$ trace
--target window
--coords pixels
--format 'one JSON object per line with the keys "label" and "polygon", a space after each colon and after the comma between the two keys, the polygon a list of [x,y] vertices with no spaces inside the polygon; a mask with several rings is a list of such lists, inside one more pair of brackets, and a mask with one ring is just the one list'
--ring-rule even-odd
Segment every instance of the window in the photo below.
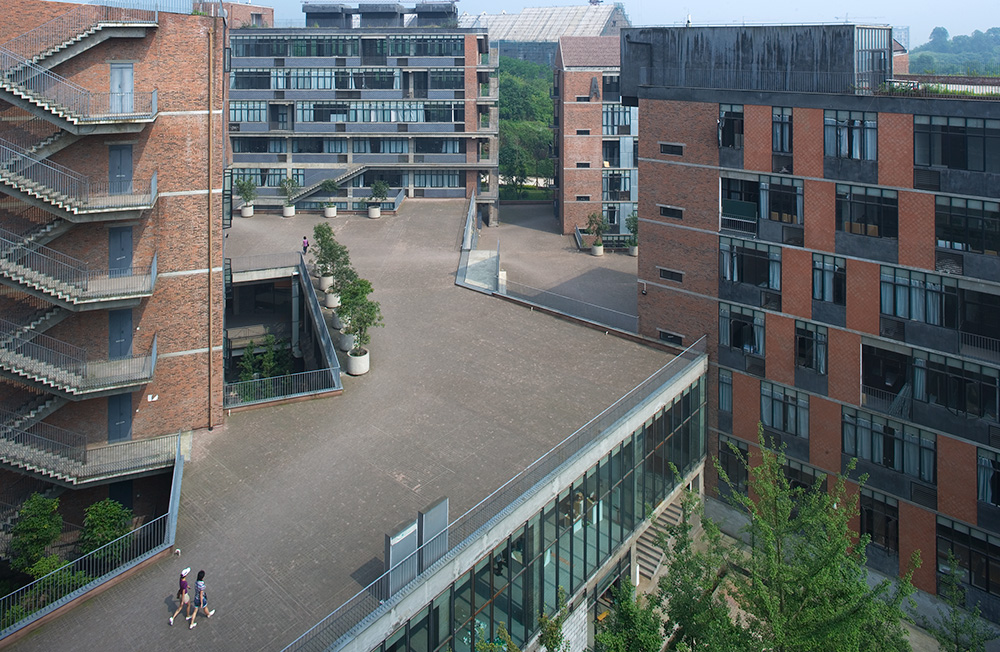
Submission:
{"label": "window", "polygon": [[629,172],[611,171],[605,170],[602,175],[602,199],[605,201],[627,201],[631,199],[631,184],[632,176]]}
{"label": "window", "polygon": [[444,154],[465,153],[464,141],[453,138],[419,138],[414,141],[415,152],[421,154]]}
{"label": "window", "polygon": [[683,336],[670,332],[658,328],[659,340],[677,346],[683,346]]}
{"label": "window", "polygon": [[726,177],[721,177],[721,197],[724,206],[731,203],[736,202],[749,205],[745,210],[750,211],[755,219],[757,215],[757,208],[760,202],[760,182],[756,179],[746,179]]}
{"label": "window", "polygon": [[616,102],[620,101],[620,75],[604,75],[602,78],[602,97],[604,101]]}
{"label": "window", "polygon": [[920,166],[941,166],[951,169],[993,172],[1000,172],[1000,120],[988,120],[972,118],[914,115],[914,164]]}
{"label": "window", "polygon": [[590,130],[588,129],[577,129],[576,131],[576,135],[588,135],[590,134]]}
{"label": "window", "polygon": [[254,27],[261,27],[265,26],[262,13],[251,13],[251,19],[250,24]]}
{"label": "window", "polygon": [[1000,203],[944,196],[936,196],[935,222],[937,245],[939,247],[998,256],[1000,251]]}
{"label": "window", "polygon": [[978,501],[1000,506],[1000,453],[980,448],[977,455],[978,461],[977,483],[978,489]]}
{"label": "window", "polygon": [[742,351],[747,354],[764,356],[765,330],[765,319],[764,312],[725,303],[719,303],[720,325],[719,335],[721,346]]}
{"label": "window", "polygon": [[733,408],[732,371],[727,369],[720,369],[718,378],[719,388],[719,395],[718,410],[724,412],[731,413]]}
{"label": "window", "polygon": [[809,424],[809,404],[808,395],[767,381],[761,381],[761,422],[765,427],[798,437],[808,438]]}
{"label": "window", "polygon": [[824,114],[824,156],[877,161],[877,112],[844,111],[826,110]]}
{"label": "window", "polygon": [[776,153],[792,153],[792,111],[791,107],[772,107],[772,151]]}
{"label": "window", "polygon": [[[724,488],[743,494],[747,494],[748,470],[747,472],[748,445],[742,441],[723,435],[719,435],[719,463],[729,480],[729,484]],[[724,483],[719,483],[721,488]]]}
{"label": "window", "polygon": [[781,290],[781,247],[752,241],[736,239],[723,236],[720,240],[720,275],[723,280],[748,284],[777,291]]}
{"label": "window", "polygon": [[936,483],[936,435],[925,430],[853,408],[844,406],[842,410],[843,453],[919,479],[930,484]]}
{"label": "window", "polygon": [[590,201],[590,196],[588,195],[577,195],[576,197],[576,201]]}
{"label": "window", "polygon": [[759,188],[760,201],[762,214],[770,220],[791,224],[803,224],[803,181],[799,179],[792,179],[784,177],[777,177],[761,176]]}
{"label": "window", "polygon": [[448,69],[444,70],[430,70],[428,75],[429,79],[429,89],[464,89],[465,85],[464,72],[460,69]]}
{"label": "window", "polygon": [[914,395],[916,399],[943,407],[960,416],[986,418],[996,423],[998,412],[998,379],[1000,373],[997,369],[936,354],[913,351],[914,377]]}
{"label": "window", "polygon": [[[271,76],[271,70],[263,68],[250,68],[246,69],[233,69],[230,78],[230,88],[238,90],[267,89],[272,89]],[[274,86],[277,88],[284,88],[283,84],[282,86]]]}
{"label": "window", "polygon": [[621,144],[619,140],[606,140],[602,142],[602,158],[605,168],[621,168]]}
{"label": "window", "polygon": [[813,300],[828,302],[840,305],[846,305],[846,260],[843,258],[820,254],[813,254]]}
{"label": "window", "polygon": [[683,282],[683,273],[677,271],[659,268],[659,275],[661,279],[664,279],[679,282]]}
{"label": "window", "polygon": [[265,138],[243,137],[234,137],[232,140],[233,153],[286,153],[286,140],[282,138]]}
{"label": "window", "polygon": [[661,154],[673,155],[678,156],[682,156],[683,152],[684,146],[680,144],[664,143],[659,144]]}
{"label": "window", "polygon": [[881,271],[880,307],[882,314],[949,328],[957,328],[958,323],[959,302],[957,280],[933,274],[882,266]]}
{"label": "window", "polygon": [[265,122],[267,119],[267,103],[263,101],[231,101],[230,105],[229,118],[230,122]]}
{"label": "window", "polygon": [[348,120],[349,105],[344,103],[302,102],[298,102],[296,105],[296,120],[299,122],[343,122]]}
{"label": "window", "polygon": [[729,104],[720,104],[719,110],[718,131],[719,146],[738,149],[743,149],[743,144],[744,124],[743,105]]}
{"label": "window", "polygon": [[577,162],[576,165],[577,168],[590,168],[590,162]]}
{"label": "window", "polygon": [[871,543],[880,547],[891,553],[898,553],[898,528],[899,520],[897,499],[863,487],[860,493],[860,533],[870,535]]}
{"label": "window", "polygon": [[949,551],[957,560],[961,577],[963,582],[991,594],[1000,594],[1000,538],[942,516],[937,516],[937,569],[939,573],[950,573],[948,565]]}
{"label": "window", "polygon": [[347,139],[341,138],[324,138],[324,153],[347,153]]}
{"label": "window", "polygon": [[795,352],[797,365],[801,367],[811,369],[817,373],[822,374],[827,374],[827,327],[799,320],[795,320],[796,334],[796,345]]}
{"label": "window", "polygon": [[844,184],[836,184],[836,229],[871,237],[898,238],[898,191],[864,186],[851,186]]}
{"label": "window", "polygon": [[683,219],[683,209],[675,207],[667,206],[659,206],[659,213],[661,216],[674,218],[677,219]]}
{"label": "window", "polygon": [[576,96],[575,101],[578,102],[589,102],[590,99],[589,96]]}
{"label": "window", "polygon": [[602,107],[602,133],[605,135],[616,135],[629,132],[632,120],[632,108],[618,104],[604,104]]}
{"label": "window", "polygon": [[826,492],[827,480],[827,475],[818,470],[791,459],[787,459],[783,468],[783,472],[789,484],[792,489],[798,489],[809,490],[816,486],[818,479],[820,482],[820,487],[822,491]]}
{"label": "window", "polygon": [[[413,173],[413,185],[418,188],[461,187],[464,179],[464,173],[452,170],[434,170],[432,171],[417,171]],[[391,184],[395,186],[398,184]]]}

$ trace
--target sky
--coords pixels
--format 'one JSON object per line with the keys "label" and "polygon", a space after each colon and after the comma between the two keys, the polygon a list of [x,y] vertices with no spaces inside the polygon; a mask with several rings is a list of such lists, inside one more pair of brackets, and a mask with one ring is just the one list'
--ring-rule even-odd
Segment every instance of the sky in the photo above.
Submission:
{"label": "sky", "polygon": [[[878,1],[842,0],[838,2],[813,2],[809,0],[745,0],[741,2],[696,2],[692,0],[621,0],[633,25],[682,25],[690,14],[694,25],[853,22],[883,24],[910,28],[910,48],[927,42],[930,32],[937,26],[945,27],[952,36],[972,33],[976,28],[982,31],[1000,25],[1000,4],[995,0],[959,0],[943,3],[926,0],[882,0]],[[518,13],[525,7],[583,5],[587,0],[458,0],[459,13]],[[255,4],[275,7],[277,22],[303,19],[300,0],[251,0]],[[357,4],[349,0],[324,0],[346,4]],[[414,4],[414,0],[395,0],[401,4]]]}

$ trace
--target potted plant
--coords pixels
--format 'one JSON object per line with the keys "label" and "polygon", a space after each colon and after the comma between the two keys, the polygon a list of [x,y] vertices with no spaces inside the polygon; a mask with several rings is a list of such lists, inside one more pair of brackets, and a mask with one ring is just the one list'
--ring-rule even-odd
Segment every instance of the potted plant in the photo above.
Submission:
{"label": "potted plant", "polygon": [[354,336],[353,348],[349,350],[347,355],[346,372],[351,375],[361,375],[368,372],[370,367],[368,345],[370,341],[370,329],[383,325],[379,303],[371,300],[369,296],[373,290],[370,282],[364,279],[358,278],[342,291],[342,312],[345,316],[346,326],[345,333]]}
{"label": "potted plant", "polygon": [[312,248],[316,272],[320,280],[320,289],[326,293],[325,304],[327,308],[336,308],[339,304],[339,297],[341,290],[356,278],[356,274],[350,264],[349,252],[346,247],[335,239],[332,228],[326,223],[320,223],[313,228],[314,243]]}
{"label": "potted plant", "polygon": [[245,204],[241,208],[241,216],[245,218],[253,217],[254,211],[253,203],[257,196],[257,186],[250,178],[236,178],[234,181],[234,187],[237,193]]}
{"label": "potted plant", "polygon": [[291,217],[295,215],[295,207],[292,198],[294,194],[300,187],[299,182],[293,177],[288,176],[282,179],[279,183],[280,190],[285,196],[285,201],[283,209],[283,217]]}
{"label": "potted plant", "polygon": [[321,190],[327,194],[331,199],[323,204],[324,212],[324,218],[333,218],[337,216],[337,208],[332,199],[340,190],[340,185],[333,179],[325,179],[320,185]]}
{"label": "potted plant", "polygon": [[371,200],[368,205],[368,216],[373,219],[378,219],[381,215],[381,203],[385,201],[390,190],[389,183],[382,179],[378,179],[372,183],[371,190]]}
{"label": "potted plant", "polygon": [[629,255],[635,257],[638,255],[638,218],[636,210],[632,212],[626,219],[626,226],[631,235],[628,241],[629,251]]}
{"label": "potted plant", "polygon": [[603,256],[604,250],[602,236],[608,229],[608,223],[601,213],[595,212],[588,215],[588,232],[595,237],[591,247],[591,253],[595,256]]}

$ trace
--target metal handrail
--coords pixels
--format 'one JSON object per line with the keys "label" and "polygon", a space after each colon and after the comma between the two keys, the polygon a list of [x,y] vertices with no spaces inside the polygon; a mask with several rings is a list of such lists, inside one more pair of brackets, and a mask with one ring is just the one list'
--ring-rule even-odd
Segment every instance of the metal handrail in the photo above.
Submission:
{"label": "metal handrail", "polygon": [[299,282],[306,304],[308,317],[319,343],[319,347],[331,377],[331,389],[342,390],[343,386],[340,377],[340,366],[333,343],[314,289],[312,285],[304,255],[299,253]]}
{"label": "metal handrail", "polygon": [[476,216],[476,195],[475,190],[473,190],[467,212],[465,226],[463,233],[463,238],[462,251],[474,250],[478,242],[478,232]]}
{"label": "metal handrail", "polygon": [[152,266],[133,266],[123,269],[88,269],[86,263],[57,251],[41,245],[29,245],[27,241],[16,234],[0,228],[0,275],[6,271],[16,277],[24,277],[56,292],[61,292],[76,298],[118,297],[126,295],[149,294],[152,290],[155,274]]}
{"label": "metal handrail", "polygon": [[340,389],[334,379],[339,376],[339,369],[326,368],[317,370],[231,383],[226,383],[224,387],[224,409],[257,404],[332,391]]}
{"label": "metal handrail", "polygon": [[4,123],[5,128],[4,136],[12,143],[28,151],[33,147],[57,134],[61,133],[61,129],[40,117],[32,116],[20,122],[9,121]]}
{"label": "metal handrail", "polygon": [[911,413],[912,395],[912,385],[907,381],[898,392],[894,392],[872,386],[862,385],[861,390],[861,405],[869,409],[901,418],[909,418]]}
{"label": "metal handrail", "polygon": [[870,94],[878,90],[888,77],[885,71],[860,72],[837,70],[821,70],[797,71],[776,69],[772,70],[763,70],[756,68],[710,68],[684,67],[672,68],[658,67],[639,67],[639,85],[662,86],[688,88],[704,88],[792,92],[841,93]]}
{"label": "metal handrail", "polygon": [[15,91],[75,123],[150,118],[156,113],[156,91],[120,93],[98,93],[92,92],[0,46],[0,84],[11,91]]}
{"label": "metal handrail", "polygon": [[[23,428],[13,426],[20,415],[6,410],[0,410],[0,439],[13,443],[34,451],[39,451],[80,463],[86,463],[86,449],[87,439],[85,435],[54,426],[40,421]],[[6,447],[1,455],[5,455],[14,451],[10,447]]]}
{"label": "metal handrail", "polygon": [[28,60],[39,58],[61,45],[68,42],[105,23],[115,26],[134,24],[153,25],[157,24],[157,17],[155,9],[137,8],[132,0],[100,0],[101,5],[94,1],[83,4],[40,25],[4,43],[3,47]]}
{"label": "metal handrail", "polygon": [[392,607],[388,577],[397,569],[412,565],[426,549],[435,550],[443,539],[452,545],[443,558],[451,558],[476,538],[477,534],[539,486],[553,473],[610,428],[620,419],[704,356],[706,337],[701,338],[594,418],[559,443],[484,499],[449,524],[447,530],[414,551],[286,647],[283,651],[329,649],[369,618],[379,608],[388,609]]}

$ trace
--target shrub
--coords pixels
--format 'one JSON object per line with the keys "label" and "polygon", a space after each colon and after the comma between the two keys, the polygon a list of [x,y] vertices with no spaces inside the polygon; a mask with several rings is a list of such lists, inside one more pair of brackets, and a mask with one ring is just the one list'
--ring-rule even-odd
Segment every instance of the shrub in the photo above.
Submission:
{"label": "shrub", "polygon": [[[116,501],[108,498],[91,505],[85,509],[84,529],[80,540],[82,553],[86,554],[99,549],[129,533],[132,529],[133,512]],[[102,559],[111,561],[116,564],[121,560],[127,540],[123,540],[99,552],[97,556]]]}
{"label": "shrub", "polygon": [[18,519],[11,531],[12,538],[10,543],[11,557],[11,566],[14,570],[25,572],[45,556],[45,549],[57,539],[62,531],[63,521],[62,516],[57,512],[59,499],[48,499],[34,492],[21,507]]}

